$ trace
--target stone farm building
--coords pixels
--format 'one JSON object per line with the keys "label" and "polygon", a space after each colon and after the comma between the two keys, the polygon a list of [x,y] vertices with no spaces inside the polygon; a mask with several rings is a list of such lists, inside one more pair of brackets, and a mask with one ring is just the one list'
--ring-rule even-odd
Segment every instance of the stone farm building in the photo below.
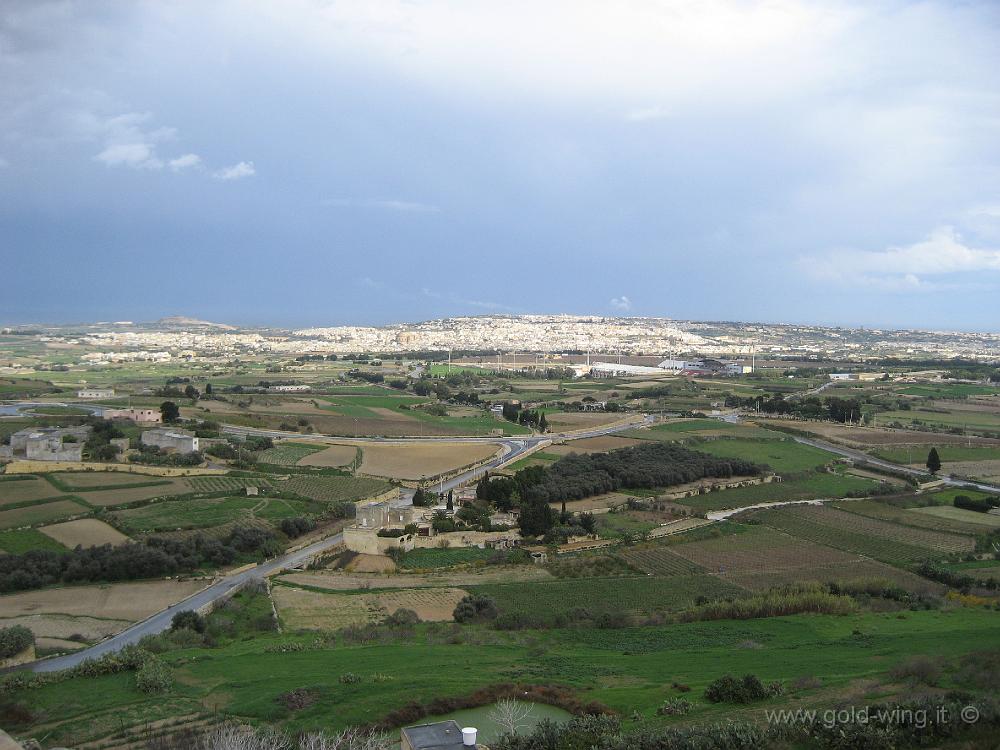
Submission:
{"label": "stone farm building", "polygon": [[141,444],[155,446],[161,449],[183,454],[191,453],[199,450],[199,438],[192,433],[181,429],[165,428],[157,428],[144,431],[141,435]]}
{"label": "stone farm building", "polygon": [[10,440],[10,450],[13,457],[23,457],[29,460],[52,461],[81,461],[83,446],[93,428],[89,426],[67,428],[51,427],[31,428],[12,433]]}
{"label": "stone farm building", "polygon": [[153,424],[162,422],[162,416],[159,410],[151,409],[139,409],[132,408],[128,409],[109,409],[104,411],[102,416],[106,419],[115,420],[130,420],[138,424]]}

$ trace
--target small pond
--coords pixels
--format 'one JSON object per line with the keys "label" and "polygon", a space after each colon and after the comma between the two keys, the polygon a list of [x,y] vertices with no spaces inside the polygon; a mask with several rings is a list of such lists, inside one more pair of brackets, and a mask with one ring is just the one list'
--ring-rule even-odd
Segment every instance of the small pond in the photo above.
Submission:
{"label": "small pond", "polygon": [[[430,723],[439,721],[454,720],[462,727],[475,727],[479,731],[477,739],[478,743],[490,745],[498,736],[503,731],[489,716],[496,709],[496,704],[490,704],[478,707],[459,710],[443,715],[433,716],[422,719],[419,723]],[[529,733],[543,718],[558,722],[566,721],[572,718],[572,714],[563,709],[546,704],[520,702],[522,706],[526,705],[530,707],[530,713],[520,722],[523,726],[518,730],[520,734]]]}

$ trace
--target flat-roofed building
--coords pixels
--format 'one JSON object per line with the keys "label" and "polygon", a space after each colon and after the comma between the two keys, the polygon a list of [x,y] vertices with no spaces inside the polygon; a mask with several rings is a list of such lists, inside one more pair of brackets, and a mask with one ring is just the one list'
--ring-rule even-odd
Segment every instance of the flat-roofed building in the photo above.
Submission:
{"label": "flat-roofed building", "polygon": [[85,389],[78,390],[77,397],[81,399],[100,399],[113,398],[115,395],[115,391],[110,388],[87,388]]}
{"label": "flat-roofed building", "polygon": [[154,424],[162,422],[162,416],[159,410],[153,409],[139,409],[132,408],[128,409],[109,409],[104,411],[102,415],[105,419],[118,420],[130,420],[138,424]]}
{"label": "flat-roofed building", "polygon": [[173,428],[157,428],[144,431],[141,435],[141,444],[155,446],[163,450],[168,450],[183,454],[191,453],[199,450],[199,439],[194,434],[184,430]]}

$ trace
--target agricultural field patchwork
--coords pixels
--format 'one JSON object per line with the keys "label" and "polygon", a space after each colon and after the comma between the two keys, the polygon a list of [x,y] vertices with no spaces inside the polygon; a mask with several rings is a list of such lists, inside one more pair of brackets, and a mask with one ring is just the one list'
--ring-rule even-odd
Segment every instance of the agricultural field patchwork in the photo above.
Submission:
{"label": "agricultural field patchwork", "polygon": [[0,507],[21,503],[53,498],[67,493],[54,487],[43,479],[32,475],[15,475],[7,477],[0,477]]}
{"label": "agricultural field patchwork", "polygon": [[323,445],[319,451],[311,452],[298,460],[297,464],[303,466],[312,466],[336,468],[347,466],[357,462],[361,450],[358,446],[350,445]]}
{"label": "agricultural field patchwork", "polygon": [[913,513],[932,517],[937,520],[943,519],[948,521],[980,527],[980,532],[992,528],[1000,528],[1000,515],[985,513],[980,513],[960,508],[944,506],[928,506],[930,507],[913,509]]}
{"label": "agricultural field patchwork", "polygon": [[59,552],[64,552],[67,548],[52,538],[33,528],[0,531],[0,552],[11,554],[20,554],[37,549]]}
{"label": "agricultural field patchwork", "polygon": [[95,506],[108,507],[161,497],[175,496],[191,494],[192,490],[185,479],[173,478],[164,482],[158,481],[147,486],[137,486],[106,489],[89,489],[85,491],[81,490],[74,494],[88,504]]}
{"label": "agricultural field patchwork", "polygon": [[51,480],[70,492],[91,490],[95,488],[115,487],[147,486],[156,484],[171,485],[170,481],[158,477],[142,474],[112,471],[93,471],[91,472],[63,472],[47,475]]}
{"label": "agricultural field patchwork", "polygon": [[135,508],[114,512],[114,518],[118,524],[136,534],[145,534],[168,530],[205,528],[254,519],[277,521],[287,517],[318,515],[324,507],[309,501],[247,496],[183,500],[162,501]]}
{"label": "agricultural field patchwork", "polygon": [[493,551],[474,547],[456,547],[452,548],[422,548],[406,553],[398,564],[400,570],[417,569],[446,568],[461,564],[483,561],[490,557]]}
{"label": "agricultural field patchwork", "polygon": [[199,477],[189,477],[182,480],[188,485],[192,491],[201,493],[224,492],[237,492],[248,487],[266,488],[270,486],[269,481],[263,477],[204,476]]}
{"label": "agricultural field patchwork", "polygon": [[852,493],[865,493],[876,488],[878,483],[869,479],[834,473],[823,472],[787,480],[743,487],[726,489],[676,500],[676,502],[699,511],[712,511],[745,507],[763,503],[783,501],[844,497]]}
{"label": "agricultural field patchwork", "polygon": [[779,474],[800,472],[814,469],[830,463],[835,460],[836,456],[828,452],[790,440],[757,440],[720,438],[691,445],[693,449],[716,456],[723,457],[741,458],[759,464],[769,466],[774,472]]}
{"label": "agricultural field patchwork", "polygon": [[497,444],[435,442],[426,444],[367,444],[363,450],[363,461],[359,471],[367,475],[406,480],[424,479],[460,469],[471,464],[490,458],[499,451]]}
{"label": "agricultural field patchwork", "polygon": [[[899,524],[953,533],[976,535],[985,532],[983,523],[972,517],[984,515],[947,506],[931,506],[927,508],[906,508],[874,500],[850,500],[831,504],[832,506],[844,511]],[[958,515],[950,511],[959,511]],[[931,512],[939,510],[944,513]]]}
{"label": "agricultural field patchwork", "polygon": [[354,502],[379,495],[392,489],[392,485],[381,480],[363,477],[319,476],[293,476],[288,480],[274,483],[275,489],[286,490],[311,499],[324,502]]}
{"label": "agricultural field patchwork", "polygon": [[260,463],[288,466],[293,466],[313,454],[325,451],[325,446],[314,443],[301,443],[289,441],[281,441],[271,448],[257,453],[256,460]]}
{"label": "agricultural field patchwork", "polygon": [[797,537],[823,545],[862,555],[893,564],[905,564],[941,556],[950,552],[967,551],[974,547],[972,538],[911,528],[826,507],[806,506],[793,506],[782,508],[756,511],[753,516],[763,523]]}
{"label": "agricultural field patchwork", "polygon": [[0,511],[0,529],[15,528],[25,526],[30,526],[42,523],[60,520],[89,512],[89,508],[71,499],[58,499],[39,504]]}
{"label": "agricultural field patchwork", "polygon": [[669,548],[677,555],[713,573],[744,573],[787,570],[812,565],[821,565],[843,563],[851,560],[854,556],[839,550],[795,538],[763,526],[749,526],[744,533],[673,545]]}
{"label": "agricultural field patchwork", "polygon": [[653,576],[679,576],[704,573],[709,572],[700,565],[672,551],[672,548],[661,545],[650,544],[640,546],[630,547],[620,553],[622,558],[631,566]]}

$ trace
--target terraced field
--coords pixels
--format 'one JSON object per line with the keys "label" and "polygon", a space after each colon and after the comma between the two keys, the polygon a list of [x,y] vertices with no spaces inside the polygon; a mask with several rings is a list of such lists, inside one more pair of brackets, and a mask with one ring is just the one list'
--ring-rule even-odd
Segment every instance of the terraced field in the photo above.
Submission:
{"label": "terraced field", "polygon": [[43,549],[54,551],[66,551],[66,547],[35,529],[30,528],[5,531],[0,531],[0,552],[12,554],[21,554],[30,550]]}
{"label": "terraced field", "polygon": [[65,494],[66,493],[55,488],[43,479],[32,475],[0,477],[0,507],[21,503],[45,499]]}
{"label": "terraced field", "polygon": [[844,584],[857,581],[877,579],[887,581],[915,593],[940,595],[946,591],[947,587],[909,572],[875,560],[861,557],[856,557],[844,562],[811,565],[784,569],[747,572],[731,571],[723,575],[724,580],[752,591],[761,591],[789,584],[813,582]]}
{"label": "terraced field", "polygon": [[315,515],[318,508],[309,501],[251,497],[216,498],[164,501],[116,512],[113,517],[124,528],[133,533],[140,534],[168,530],[206,528],[253,518],[276,521],[289,517]]}
{"label": "terraced field", "polygon": [[271,448],[257,453],[256,458],[259,462],[270,464],[286,466],[293,466],[306,457],[325,450],[326,446],[317,444],[289,442],[282,442]]}
{"label": "terraced field", "polygon": [[230,492],[242,490],[249,486],[256,487],[268,487],[271,485],[266,478],[258,477],[202,476],[204,477],[191,477],[184,480],[191,489],[196,492]]}
{"label": "terraced field", "polygon": [[818,473],[795,479],[724,490],[677,500],[676,502],[701,511],[710,511],[744,507],[767,502],[845,497],[849,493],[858,493],[870,491],[877,487],[877,483],[869,479],[830,473]]}
{"label": "terraced field", "polygon": [[813,565],[837,564],[849,561],[854,557],[839,550],[791,537],[773,529],[761,526],[752,526],[739,534],[674,545],[670,547],[676,554],[710,571],[720,573],[733,572],[742,573],[787,570]]}
{"label": "terraced field", "polygon": [[28,506],[9,509],[0,511],[0,529],[13,528],[28,526],[65,519],[71,516],[87,513],[90,509],[70,498],[65,498]]}
{"label": "terraced field", "polygon": [[679,576],[704,573],[708,572],[699,565],[675,553],[665,546],[644,546],[630,548],[621,553],[621,557],[634,567],[648,574],[658,576]]}
{"label": "terraced field", "polygon": [[480,549],[475,547],[463,548],[456,547],[447,549],[427,548],[416,549],[406,554],[397,566],[402,569],[418,569],[443,568],[465,563],[469,563],[486,559],[492,554],[491,550]]}
{"label": "terraced field", "polygon": [[[945,513],[943,517],[930,511],[939,510],[957,510],[946,506],[932,506],[928,508],[903,508],[872,500],[849,500],[830,504],[835,508],[848,512],[893,523],[959,534],[978,535],[985,531],[982,524],[974,523],[950,517],[950,513]],[[1000,525],[999,517],[996,524]]]}
{"label": "terraced field", "polygon": [[731,439],[721,438],[691,446],[696,450],[716,456],[723,457],[741,458],[755,463],[769,466],[776,473],[792,473],[810,470],[832,462],[836,458],[834,454],[789,440],[754,440],[738,438]]}
{"label": "terraced field", "polygon": [[915,529],[830,508],[811,506],[796,506],[754,512],[754,517],[767,525],[802,539],[895,564],[904,564],[941,556],[947,552],[968,550],[975,546],[971,538]]}
{"label": "terraced field", "polygon": [[339,502],[354,502],[386,492],[393,487],[390,483],[375,479],[358,477],[320,476],[295,476],[290,479],[275,485],[278,489],[286,489],[302,496],[320,501]]}
{"label": "terraced field", "polygon": [[516,613],[526,615],[536,615],[541,612],[553,615],[571,613],[575,610],[585,610],[593,614],[624,612],[636,614],[646,614],[658,611],[675,611],[692,606],[698,597],[713,598],[744,595],[743,590],[710,575],[686,575],[688,576],[595,578],[562,580],[550,582],[498,584],[476,586],[469,590],[493,597],[501,613]]}

